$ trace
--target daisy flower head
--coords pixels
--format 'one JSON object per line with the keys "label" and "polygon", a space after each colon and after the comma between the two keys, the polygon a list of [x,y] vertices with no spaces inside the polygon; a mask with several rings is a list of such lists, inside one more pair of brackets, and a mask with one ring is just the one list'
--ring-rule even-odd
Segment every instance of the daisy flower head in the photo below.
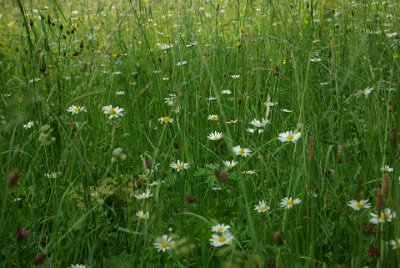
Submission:
{"label": "daisy flower head", "polygon": [[228,124],[235,124],[239,121],[236,119],[232,119],[226,122]]}
{"label": "daisy flower head", "polygon": [[262,134],[264,131],[264,129],[260,128],[255,128],[257,129],[252,128],[248,128],[246,131],[252,134],[256,133],[258,134]]}
{"label": "daisy flower head", "polygon": [[139,211],[135,214],[138,219],[141,220],[145,220],[149,219],[150,216],[148,212],[143,212],[145,211],[141,210]]}
{"label": "daisy flower head", "polygon": [[255,175],[256,173],[256,171],[252,170],[245,170],[247,171],[243,171],[242,174],[247,175]]}
{"label": "daisy flower head", "polygon": [[234,79],[236,79],[240,78],[240,75],[239,74],[234,74],[236,75],[232,75],[230,76]]}
{"label": "daisy flower head", "polygon": [[377,224],[387,222],[391,222],[392,220],[392,219],[396,218],[396,213],[391,211],[391,209],[389,208],[385,208],[387,209],[382,210],[379,214],[373,213],[370,214],[371,217],[370,222],[374,224]]}
{"label": "daisy flower head", "polygon": [[234,155],[245,157],[248,157],[252,152],[251,150],[247,148],[243,148],[239,145],[234,147],[233,146],[233,151]]}
{"label": "daisy flower head", "polygon": [[78,114],[82,112],[87,112],[86,108],[84,107],[86,106],[80,106],[70,105],[72,106],[68,107],[67,111],[71,113],[72,114]]}
{"label": "daisy flower head", "polygon": [[215,131],[215,132],[209,134],[207,137],[209,140],[216,141],[220,140],[223,136],[224,135],[220,132]]}
{"label": "daisy flower head", "polygon": [[260,120],[256,119],[254,119],[249,123],[252,125],[257,128],[262,128],[268,124],[269,124],[269,120],[268,120],[264,118]]}
{"label": "daisy flower head", "polygon": [[356,94],[357,97],[359,97],[363,95],[364,95],[364,96],[366,100],[371,93],[372,93],[373,89],[372,87],[368,87],[362,90],[359,90]]}
{"label": "daisy flower head", "polygon": [[124,109],[117,106],[118,107],[113,107],[112,105],[108,105],[103,107],[102,108],[103,113],[109,116],[109,120],[110,119],[121,117],[123,116],[123,113]]}
{"label": "daisy flower head", "polygon": [[385,165],[382,169],[381,167],[381,171],[389,173],[393,172],[393,168],[388,165]]}
{"label": "daisy flower head", "polygon": [[23,128],[25,129],[29,129],[35,126],[35,123],[32,121],[30,121],[25,124],[23,124]]}
{"label": "daisy flower head", "polygon": [[260,200],[262,201],[259,201],[258,205],[255,206],[254,210],[255,210],[259,213],[263,213],[267,212],[270,208],[268,205],[267,206],[264,200]]}
{"label": "daisy flower head", "polygon": [[219,120],[219,116],[214,114],[210,115],[208,115],[208,120],[211,121],[218,121]]}
{"label": "daisy flower head", "polygon": [[176,64],[176,66],[179,66],[186,65],[188,62],[184,60],[185,61],[181,61]]}
{"label": "daisy flower head", "polygon": [[175,246],[175,242],[171,236],[165,235],[160,236],[162,237],[157,237],[154,243],[153,244],[157,251],[161,252],[165,252],[171,249]]}
{"label": "daisy flower head", "polygon": [[228,95],[229,95],[233,92],[231,90],[227,89],[223,90],[222,89],[221,94]]}
{"label": "daisy flower head", "polygon": [[216,234],[212,234],[212,236],[209,241],[210,241],[210,244],[214,247],[220,247],[222,246],[231,244],[234,238],[229,232],[225,232],[225,233]]}
{"label": "daisy flower head", "polygon": [[281,207],[289,209],[296,205],[300,204],[301,203],[301,199],[297,198],[293,199],[292,197],[286,197],[282,199],[281,204],[280,202]]}
{"label": "daisy flower head", "polygon": [[288,131],[286,132],[281,133],[278,135],[278,139],[282,142],[291,142],[295,143],[301,136],[301,134],[300,132],[292,131]]}
{"label": "daisy flower head", "polygon": [[137,195],[135,195],[135,198],[138,200],[142,200],[147,199],[153,196],[153,195],[148,188],[145,192],[142,192]]}
{"label": "daisy flower head", "polygon": [[169,106],[173,106],[175,103],[176,99],[176,95],[174,94],[170,94],[170,96],[165,98],[164,99],[164,103],[165,103]]}
{"label": "daisy flower head", "polygon": [[126,92],[122,90],[121,91],[117,91],[116,94],[116,95],[121,96],[125,95]]}
{"label": "daisy flower head", "polygon": [[358,211],[364,208],[370,208],[371,204],[370,206],[369,200],[361,200],[359,201],[355,200],[351,200],[348,204],[348,206],[357,211]]}
{"label": "daisy flower head", "polygon": [[161,51],[165,51],[170,49],[174,47],[175,46],[171,43],[169,44],[158,44],[158,46]]}
{"label": "daisy flower head", "polygon": [[265,106],[270,107],[276,106],[278,103],[279,102],[275,102],[267,101],[263,104],[265,104]]}
{"label": "daisy flower head", "polygon": [[399,249],[400,247],[400,239],[396,239],[398,240],[390,240],[390,245],[391,245],[393,250]]}
{"label": "daisy flower head", "polygon": [[229,232],[229,229],[232,228],[228,225],[222,224],[217,224],[213,226],[212,225],[211,231],[215,233],[224,233]]}
{"label": "daisy flower head", "polygon": [[172,123],[174,122],[174,119],[173,119],[168,116],[163,116],[165,117],[162,117],[157,120],[161,121],[159,122],[163,124]]}
{"label": "daisy flower head", "polygon": [[223,165],[224,164],[226,168],[230,169],[234,167],[238,164],[238,162],[234,160],[230,161],[229,160],[227,161],[223,161]]}
{"label": "daisy flower head", "polygon": [[197,45],[199,43],[196,41],[192,41],[190,42],[185,46],[188,47],[192,47]]}
{"label": "daisy flower head", "polygon": [[189,163],[185,163],[179,160],[176,161],[178,162],[172,162],[169,166],[177,172],[179,172],[184,169],[188,169],[190,167]]}
{"label": "daisy flower head", "polygon": [[86,266],[82,264],[74,264],[69,267],[70,268],[86,268]]}

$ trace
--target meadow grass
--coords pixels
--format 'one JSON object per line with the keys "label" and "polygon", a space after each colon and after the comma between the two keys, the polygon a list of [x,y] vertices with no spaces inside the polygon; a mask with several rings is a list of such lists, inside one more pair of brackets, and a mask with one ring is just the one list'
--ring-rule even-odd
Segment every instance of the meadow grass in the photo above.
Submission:
{"label": "meadow grass", "polygon": [[4,0],[0,5],[0,157],[2,180],[0,187],[0,267],[227,267],[396,267],[400,265],[399,220],[399,149],[400,113],[397,93],[399,77],[399,6],[395,0],[336,1],[210,0],[149,1]]}

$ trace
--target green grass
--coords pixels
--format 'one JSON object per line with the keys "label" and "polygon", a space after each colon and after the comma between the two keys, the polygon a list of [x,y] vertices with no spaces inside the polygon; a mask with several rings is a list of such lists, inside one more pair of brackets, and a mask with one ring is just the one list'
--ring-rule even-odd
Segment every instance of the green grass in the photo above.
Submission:
{"label": "green grass", "polygon": [[[0,168],[3,179],[0,185],[0,267],[67,267],[77,263],[92,267],[394,267],[400,266],[399,249],[392,249],[391,240],[400,239],[398,217],[381,224],[371,224],[371,214],[388,208],[399,214],[399,101],[398,97],[399,65],[399,5],[394,1],[256,1],[94,1],[3,1],[0,7]],[[211,246],[212,225],[228,224],[234,241],[221,247]],[[268,113],[269,124],[252,134],[247,131],[252,120],[266,118],[266,100],[275,103]],[[158,252],[153,243],[165,233],[174,240],[173,246],[165,252]],[[277,135],[290,130],[301,132],[301,138],[295,142],[280,142]],[[123,116],[111,119],[101,109],[108,105],[123,107]],[[356,211],[348,206],[350,200],[367,200],[372,207]],[[280,203],[284,197],[300,198],[302,202],[290,209],[281,208]],[[232,150],[237,144],[252,151],[248,157],[235,156]],[[191,166],[177,173],[169,166],[178,159]],[[74,115],[66,110],[72,105],[83,106],[88,110]],[[259,213],[254,209],[263,199],[270,208],[266,213]],[[207,140],[207,136],[214,131],[224,133],[220,141]],[[150,189],[152,196],[141,201],[134,197]],[[140,220],[135,216],[141,210],[149,213],[149,220]],[[229,170],[222,163],[233,159],[239,164]],[[161,124],[159,118],[169,116],[174,123]],[[174,94],[173,106],[168,106],[164,100]],[[220,116],[218,122],[206,119],[213,114]],[[34,127],[25,129],[24,124],[33,121]],[[392,172],[381,170],[387,165],[393,168]],[[19,234],[23,228],[29,231],[27,235]],[[255,171],[254,175],[245,175],[244,171]],[[374,88],[369,94],[363,94],[367,88]],[[221,92],[227,89],[232,92],[228,95]]]}

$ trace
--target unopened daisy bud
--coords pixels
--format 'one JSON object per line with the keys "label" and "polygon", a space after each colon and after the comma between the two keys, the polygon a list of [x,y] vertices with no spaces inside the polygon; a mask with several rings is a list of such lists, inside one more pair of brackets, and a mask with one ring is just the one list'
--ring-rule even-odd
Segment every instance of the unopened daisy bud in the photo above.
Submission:
{"label": "unopened daisy bud", "polygon": [[198,198],[194,195],[189,195],[185,196],[185,202],[189,204],[195,203],[197,199]]}
{"label": "unopened daisy bud", "polygon": [[35,266],[38,265],[42,264],[44,262],[47,255],[45,253],[41,252],[42,253],[38,253],[35,257],[32,262]]}
{"label": "unopened daisy bud", "polygon": [[283,244],[284,238],[284,233],[281,231],[279,230],[275,232],[272,235],[272,240],[276,245],[280,245]]}
{"label": "unopened daisy bud", "polygon": [[18,169],[13,169],[10,173],[8,177],[8,186],[9,188],[13,188],[17,183],[17,182],[20,177],[20,173]]}
{"label": "unopened daisy bud", "polygon": [[144,162],[145,169],[150,170],[152,169],[152,161],[148,159],[147,158]]}
{"label": "unopened daisy bud", "polygon": [[386,198],[388,195],[389,185],[388,178],[388,174],[384,174],[382,180],[382,188],[383,198]]}
{"label": "unopened daisy bud", "polygon": [[379,248],[374,246],[370,246],[368,249],[368,255],[372,257],[379,257],[380,251],[380,249]]}

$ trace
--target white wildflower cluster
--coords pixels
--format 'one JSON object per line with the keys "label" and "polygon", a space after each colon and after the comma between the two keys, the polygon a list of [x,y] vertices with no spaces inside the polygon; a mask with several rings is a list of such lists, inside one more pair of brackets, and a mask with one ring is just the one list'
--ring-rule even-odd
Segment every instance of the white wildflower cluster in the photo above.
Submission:
{"label": "white wildflower cluster", "polygon": [[228,225],[222,224],[219,224],[212,226],[211,230],[213,233],[210,239],[209,238],[210,244],[214,247],[220,247],[226,245],[228,245],[232,243],[234,238],[230,232],[230,228],[232,228]]}

